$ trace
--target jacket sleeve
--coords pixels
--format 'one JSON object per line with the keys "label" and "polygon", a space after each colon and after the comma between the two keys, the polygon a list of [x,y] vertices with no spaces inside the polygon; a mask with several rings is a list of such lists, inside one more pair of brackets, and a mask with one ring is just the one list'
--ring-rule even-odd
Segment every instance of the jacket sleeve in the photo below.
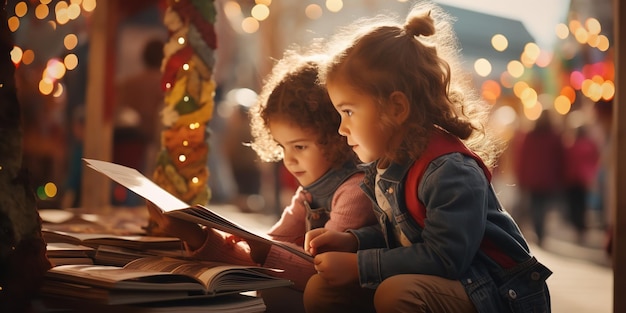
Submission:
{"label": "jacket sleeve", "polygon": [[[420,182],[417,191],[426,208],[425,226],[421,234],[421,239],[411,245],[392,249],[375,249],[361,250],[357,251],[360,281],[363,287],[374,288],[387,277],[400,274],[421,274],[434,275],[450,279],[458,279],[469,267],[479,248],[485,230],[486,222],[488,194],[490,186],[482,170],[474,160],[458,153],[453,153],[436,159],[430,164]],[[357,237],[365,234],[356,232]],[[368,238],[359,238],[359,241],[363,240]]]}

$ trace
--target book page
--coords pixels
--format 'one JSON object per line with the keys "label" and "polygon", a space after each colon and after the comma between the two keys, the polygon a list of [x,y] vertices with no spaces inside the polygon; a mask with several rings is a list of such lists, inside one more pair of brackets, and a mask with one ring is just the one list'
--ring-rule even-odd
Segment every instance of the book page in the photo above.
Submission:
{"label": "book page", "polygon": [[146,257],[132,261],[125,266],[125,268],[147,271],[156,271],[176,273],[195,277],[208,287],[211,280],[221,272],[228,270],[234,269],[271,271],[270,269],[254,266],[247,266],[235,265],[218,262],[188,260],[159,256]]}
{"label": "book page", "polygon": [[128,269],[115,266],[91,265],[83,265],[62,265],[51,268],[45,275],[47,279],[50,279],[87,285],[110,289],[135,290],[173,290],[204,291],[204,287],[195,278],[183,275],[147,270]]}
{"label": "book page", "polygon": [[188,207],[189,205],[171,194],[147,178],[138,171],[132,168],[113,163],[98,160],[83,158],[87,165],[93,169],[104,174],[113,180],[146,199],[150,201],[165,212]]}

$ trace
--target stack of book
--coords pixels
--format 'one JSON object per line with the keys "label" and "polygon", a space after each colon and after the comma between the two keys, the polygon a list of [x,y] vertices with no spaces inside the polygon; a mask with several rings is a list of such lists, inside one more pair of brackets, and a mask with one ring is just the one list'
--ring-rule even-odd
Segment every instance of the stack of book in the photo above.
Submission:
{"label": "stack of book", "polygon": [[53,265],[78,264],[93,264],[122,266],[135,259],[147,256],[156,255],[179,257],[184,257],[184,248],[179,238],[138,235],[122,235],[90,233],[67,232],[43,228],[42,233],[44,240],[47,244],[47,255]]}
{"label": "stack of book", "polygon": [[[43,234],[49,247],[48,255],[55,266],[48,271],[41,290],[42,297],[50,301],[61,301],[65,308],[71,308],[73,302],[79,311],[108,312],[265,312],[265,306],[262,299],[252,295],[257,291],[265,289],[292,286],[292,281],[271,275],[282,270],[251,266],[244,266],[187,259],[181,242],[178,238],[142,236],[125,236],[106,234],[74,233],[44,229]],[[107,162],[85,159],[88,166],[106,175],[127,188],[150,201],[163,210],[163,214],[210,227],[232,234],[244,239],[265,242],[287,250],[310,262],[314,259],[301,248],[274,241],[251,232],[202,205],[189,206],[155,184],[136,170]]]}
{"label": "stack of book", "polygon": [[53,298],[80,300],[103,305],[123,305],[159,302],[175,300],[187,300],[209,298],[271,288],[290,286],[291,281],[272,276],[269,272],[276,270],[252,266],[241,266],[221,263],[182,259],[160,256],[153,256],[136,259],[122,267],[87,264],[62,265],[54,267],[47,272],[41,291],[42,295]]}

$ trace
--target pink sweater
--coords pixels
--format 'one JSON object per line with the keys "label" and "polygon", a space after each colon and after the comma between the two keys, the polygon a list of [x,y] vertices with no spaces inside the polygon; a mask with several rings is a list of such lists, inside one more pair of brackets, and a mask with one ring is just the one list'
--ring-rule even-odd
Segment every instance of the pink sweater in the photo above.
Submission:
{"label": "pink sweater", "polygon": [[[333,196],[329,220],[324,227],[329,230],[344,231],[350,229],[354,229],[377,223],[372,207],[371,201],[360,189],[359,184],[363,178],[363,173],[358,173],[349,178],[341,185],[337,189]],[[213,229],[205,229],[206,239],[202,247],[190,253],[196,258],[245,265],[256,265],[249,256],[249,247],[244,241],[236,244],[230,243],[225,240],[229,235]],[[285,208],[279,221],[268,231],[268,235],[274,240],[292,244],[302,249],[306,227],[305,221],[306,211],[302,202],[296,200],[302,188],[299,188],[294,196],[290,205]],[[274,275],[276,276],[292,280],[294,284],[294,289],[303,290],[310,276],[316,273],[311,263],[304,260],[279,247],[272,246],[267,256],[264,267],[281,269],[285,271]]]}

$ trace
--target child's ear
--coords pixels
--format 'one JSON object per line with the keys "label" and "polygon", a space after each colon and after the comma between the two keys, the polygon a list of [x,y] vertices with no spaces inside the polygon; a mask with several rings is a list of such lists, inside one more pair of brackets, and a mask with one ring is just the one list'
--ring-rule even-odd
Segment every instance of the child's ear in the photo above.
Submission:
{"label": "child's ear", "polygon": [[401,125],[407,119],[409,115],[410,107],[408,99],[404,93],[399,91],[394,91],[389,97],[389,101],[391,108],[390,113],[391,118],[398,124],[396,125]]}

